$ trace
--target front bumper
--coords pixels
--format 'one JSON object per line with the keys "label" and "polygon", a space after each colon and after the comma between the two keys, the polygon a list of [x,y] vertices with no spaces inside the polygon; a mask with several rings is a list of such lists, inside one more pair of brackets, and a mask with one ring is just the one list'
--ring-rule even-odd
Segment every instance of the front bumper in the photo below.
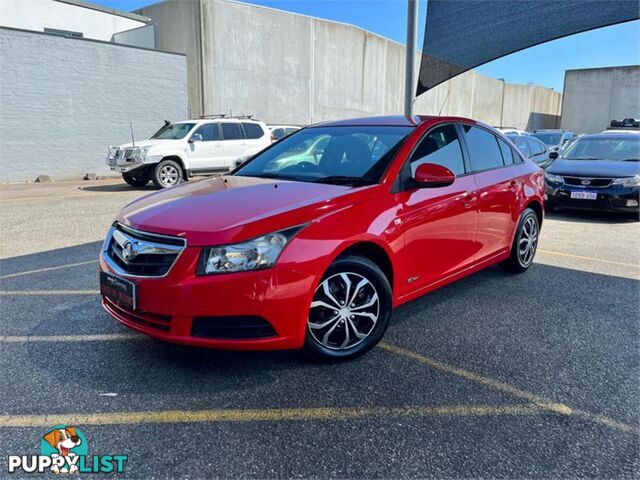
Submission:
{"label": "front bumper", "polygon": [[[103,296],[102,305],[111,316],[128,327],[158,339],[174,343],[211,348],[243,350],[272,350],[301,348],[304,342],[308,311],[317,277],[276,264],[272,269],[205,276],[195,276],[197,262],[201,249],[197,247],[186,247],[167,275],[163,277],[123,277],[137,284],[137,305],[135,311],[127,310]],[[100,258],[100,269],[119,276],[105,260],[103,252]],[[259,320],[263,323],[261,328],[251,330],[242,329],[247,325],[256,325]],[[230,327],[225,329],[215,328],[209,329],[201,327],[214,324]]]}
{"label": "front bumper", "polygon": [[105,164],[113,171],[116,171],[122,173],[128,172],[144,166],[143,160],[138,159],[122,160],[111,157],[107,157]]}
{"label": "front bumper", "polygon": [[[552,183],[547,180],[545,187],[545,204],[552,207],[561,207],[574,209],[604,211],[612,211],[632,213],[640,212],[640,187],[618,187],[618,186],[603,188],[583,188],[567,186],[566,184]],[[571,199],[571,191],[588,191],[597,193],[597,198],[593,200],[581,199]]]}

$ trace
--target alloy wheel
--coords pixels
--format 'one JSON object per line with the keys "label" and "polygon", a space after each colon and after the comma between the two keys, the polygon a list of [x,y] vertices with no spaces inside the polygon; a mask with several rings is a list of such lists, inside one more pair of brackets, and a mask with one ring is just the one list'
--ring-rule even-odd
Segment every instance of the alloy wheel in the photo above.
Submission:
{"label": "alloy wheel", "polygon": [[179,177],[179,173],[176,167],[169,164],[170,165],[165,165],[161,167],[160,173],[160,177],[161,183],[168,186],[175,185],[178,181]]}
{"label": "alloy wheel", "polygon": [[322,346],[332,350],[344,350],[354,347],[366,339],[373,331],[379,318],[380,312],[380,301],[378,293],[371,281],[359,274],[352,272],[341,272],[326,278],[316,289],[311,305],[307,324],[310,335]]}
{"label": "alloy wheel", "polygon": [[521,263],[524,267],[528,267],[532,263],[536,250],[538,238],[538,226],[534,217],[530,216],[525,221],[522,227],[518,248],[518,257]]}

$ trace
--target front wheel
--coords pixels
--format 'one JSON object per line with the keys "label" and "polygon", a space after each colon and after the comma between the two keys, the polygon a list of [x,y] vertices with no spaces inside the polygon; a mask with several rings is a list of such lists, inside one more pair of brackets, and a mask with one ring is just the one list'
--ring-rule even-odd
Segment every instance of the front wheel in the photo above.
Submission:
{"label": "front wheel", "polygon": [[540,228],[537,214],[532,209],[528,208],[523,213],[517,228],[515,237],[512,245],[510,257],[501,264],[506,270],[515,273],[521,273],[525,271],[532,265],[537,249]]}
{"label": "front wheel", "polygon": [[170,160],[163,160],[157,164],[153,172],[152,179],[157,188],[167,188],[179,184],[183,178],[183,172],[181,166],[176,161]]}
{"label": "front wheel", "polygon": [[392,309],[392,292],[388,279],[378,266],[366,258],[359,256],[346,256],[336,260],[329,268],[315,291],[308,315],[306,337],[304,348],[305,354],[315,360],[331,361],[351,359],[366,353],[380,341],[388,326]]}
{"label": "front wheel", "polygon": [[150,178],[148,172],[142,169],[137,169],[130,172],[125,172],[121,174],[125,182],[130,185],[136,187],[143,187],[149,182]]}

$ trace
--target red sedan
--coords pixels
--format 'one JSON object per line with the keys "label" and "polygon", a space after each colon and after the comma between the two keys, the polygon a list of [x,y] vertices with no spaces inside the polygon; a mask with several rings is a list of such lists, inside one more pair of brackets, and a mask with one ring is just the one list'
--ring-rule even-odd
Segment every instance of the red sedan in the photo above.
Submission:
{"label": "red sedan", "polygon": [[189,183],[143,197],[125,207],[108,233],[100,259],[103,308],[123,324],[162,340],[203,347],[262,350],[304,348],[313,358],[344,359],[364,354],[380,340],[388,326],[393,308],[435,289],[498,262],[512,272],[523,272],[532,265],[543,216],[544,173],[533,163],[521,155],[508,139],[487,125],[465,118],[420,116],[367,118],[323,123],[305,128],[275,143],[227,175]]}

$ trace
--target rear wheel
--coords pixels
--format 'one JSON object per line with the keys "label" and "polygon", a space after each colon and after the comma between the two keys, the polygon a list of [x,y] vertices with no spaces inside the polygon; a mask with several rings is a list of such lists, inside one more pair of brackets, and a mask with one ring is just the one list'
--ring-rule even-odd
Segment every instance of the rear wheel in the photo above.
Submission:
{"label": "rear wheel", "polygon": [[346,256],[335,261],[330,267],[315,291],[308,315],[306,337],[304,349],[306,354],[313,359],[326,361],[351,359],[366,353],[380,341],[388,326],[392,309],[392,292],[387,278],[378,266],[366,258],[358,256]]}
{"label": "rear wheel", "polygon": [[167,188],[181,183],[183,176],[182,167],[176,161],[170,160],[163,160],[157,164],[153,172],[152,179],[155,185],[160,188]]}
{"label": "rear wheel", "polygon": [[501,264],[506,270],[515,273],[521,273],[525,271],[532,265],[537,249],[539,234],[539,221],[535,212],[528,207],[523,213],[519,222],[509,258]]}
{"label": "rear wheel", "polygon": [[125,182],[130,185],[136,187],[141,187],[146,185],[150,181],[150,176],[148,172],[144,169],[135,169],[137,170],[122,173],[122,176]]}

